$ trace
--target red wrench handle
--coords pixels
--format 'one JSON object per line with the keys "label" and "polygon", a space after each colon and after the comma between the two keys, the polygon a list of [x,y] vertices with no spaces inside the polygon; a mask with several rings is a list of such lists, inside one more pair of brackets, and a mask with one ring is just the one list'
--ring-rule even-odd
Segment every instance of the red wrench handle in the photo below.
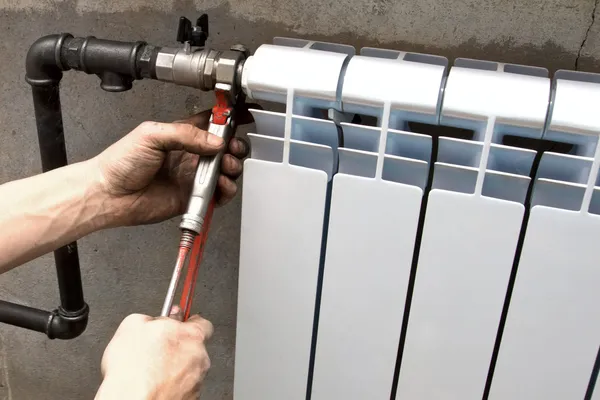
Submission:
{"label": "red wrench handle", "polygon": [[189,318],[199,270],[203,255],[212,219],[215,203],[214,197],[209,206],[201,233],[196,236],[192,249],[183,289],[180,302],[180,307],[183,317],[183,321],[185,321]]}

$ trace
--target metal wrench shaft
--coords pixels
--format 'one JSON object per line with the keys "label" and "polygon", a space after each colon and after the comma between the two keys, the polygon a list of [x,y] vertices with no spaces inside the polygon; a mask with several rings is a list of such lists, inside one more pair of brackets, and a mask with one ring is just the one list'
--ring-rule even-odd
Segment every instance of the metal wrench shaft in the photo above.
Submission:
{"label": "metal wrench shaft", "polygon": [[[221,161],[229,142],[235,130],[233,110],[229,95],[230,85],[217,84],[215,90],[217,98],[217,104],[214,108],[209,125],[208,132],[224,139],[225,146],[217,155],[209,157],[200,157],[193,184],[192,191],[186,212],[183,216],[180,226],[182,233],[179,255],[177,261],[163,306],[161,316],[169,316],[188,252],[192,246],[196,236],[201,233],[210,204],[213,199],[214,194],[220,172]],[[190,295],[184,292],[183,296]]]}

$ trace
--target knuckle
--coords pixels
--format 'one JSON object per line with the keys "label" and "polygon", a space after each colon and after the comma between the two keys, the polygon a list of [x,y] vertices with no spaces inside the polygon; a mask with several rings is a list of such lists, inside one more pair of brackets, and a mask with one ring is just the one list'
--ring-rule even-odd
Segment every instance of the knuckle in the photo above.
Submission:
{"label": "knuckle", "polygon": [[241,173],[243,170],[243,164],[239,159],[235,159],[233,160],[235,171],[237,174],[241,174]]}
{"label": "knuckle", "polygon": [[237,191],[237,184],[229,179],[226,179],[225,181],[226,183],[225,188],[227,192],[231,194],[235,194]]}
{"label": "knuckle", "polygon": [[178,335],[178,331],[176,321],[172,320],[164,319],[161,323],[157,328],[156,333],[159,337],[164,338],[176,338]]}
{"label": "knuckle", "polygon": [[194,359],[195,363],[200,366],[200,368],[204,371],[208,370],[211,367],[212,363],[210,357],[204,345],[199,345],[196,350],[194,354]]}
{"label": "knuckle", "polygon": [[236,171],[238,168],[238,162],[236,158],[230,154],[226,154],[223,159],[224,161],[224,165],[226,169],[232,171]]}
{"label": "knuckle", "polygon": [[152,121],[145,121],[140,124],[134,131],[135,135],[134,137],[138,140],[142,142],[152,142],[156,139],[156,135],[160,132],[162,128],[162,124]]}
{"label": "knuckle", "polygon": [[160,330],[155,333],[155,339],[158,344],[159,342],[161,346],[166,349],[176,349],[181,341],[181,335],[175,330],[163,326]]}
{"label": "knuckle", "polygon": [[143,121],[136,129],[142,132],[147,133],[150,131],[155,130],[158,126],[160,124],[154,121]]}
{"label": "knuckle", "polygon": [[207,320],[206,323],[205,331],[204,332],[207,339],[211,337],[212,337],[214,331],[214,327],[212,323],[211,322]]}
{"label": "knuckle", "polygon": [[191,337],[199,341],[204,341],[206,337],[206,333],[202,326],[201,326],[197,324],[194,324],[189,327],[189,333]]}
{"label": "knuckle", "polygon": [[180,322],[170,318],[166,318],[163,327],[163,331],[167,334],[178,334],[181,330],[180,328],[181,324]]}
{"label": "knuckle", "polygon": [[192,124],[186,121],[184,121],[175,124],[176,128],[183,134],[195,134],[198,129]]}
{"label": "knuckle", "polygon": [[121,326],[126,326],[139,324],[146,321],[148,317],[145,315],[137,313],[136,313],[128,315],[123,321],[122,320]]}
{"label": "knuckle", "polygon": [[170,334],[165,337],[166,341],[166,345],[170,348],[178,348],[180,343],[181,343],[181,339],[179,335],[175,334]]}
{"label": "knuckle", "polygon": [[212,365],[211,360],[208,354],[209,353],[204,352],[204,356],[202,357],[201,364],[203,370],[206,371],[210,369]]}
{"label": "knuckle", "polygon": [[207,138],[207,132],[192,125],[194,138],[195,141],[199,141],[203,143],[206,142]]}
{"label": "knuckle", "polygon": [[205,131],[198,128],[194,125],[188,122],[186,122],[177,124],[177,129],[179,134],[187,136],[192,142],[200,142],[202,143],[206,142],[206,137],[207,135]]}
{"label": "knuckle", "polygon": [[236,138],[236,154],[239,158],[243,158],[244,157],[248,154],[249,150],[249,146],[245,140],[241,138]]}

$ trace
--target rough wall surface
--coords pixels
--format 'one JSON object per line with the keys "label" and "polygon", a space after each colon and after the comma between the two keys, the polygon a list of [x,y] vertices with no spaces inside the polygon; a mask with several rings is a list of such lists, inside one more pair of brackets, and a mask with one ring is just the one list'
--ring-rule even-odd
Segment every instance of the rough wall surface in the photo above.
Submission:
{"label": "rough wall surface", "polygon": [[[204,0],[185,1],[105,0],[0,0],[0,30],[4,37],[0,44],[0,183],[38,173],[40,166],[29,88],[24,81],[24,59],[28,46],[41,35],[62,32],[125,40],[145,40],[154,44],[172,45],[178,15],[208,11],[211,17],[211,45],[220,49],[238,41],[255,48],[277,36],[292,36],[352,44],[358,47],[372,46],[542,66],[554,71],[561,68],[600,71],[600,11],[595,0],[465,0],[346,0],[300,0],[285,2],[273,0]],[[178,239],[177,219],[156,225],[98,232],[79,241],[86,298],[91,307],[90,324],[82,337],[70,342],[48,341],[42,335],[5,326],[0,326],[0,399],[91,399],[100,381],[99,365],[103,350],[121,320],[131,312],[158,314],[167,287]],[[72,163],[94,156],[144,119],[170,121],[211,105],[211,95],[153,82],[138,82],[130,92],[114,95],[101,91],[96,78],[70,72],[64,79],[62,94],[68,154]],[[210,347],[213,363],[202,399],[232,399],[240,204],[239,199],[217,212],[195,303],[217,329]],[[52,257],[46,256],[0,277],[0,298],[50,309],[59,303]]]}

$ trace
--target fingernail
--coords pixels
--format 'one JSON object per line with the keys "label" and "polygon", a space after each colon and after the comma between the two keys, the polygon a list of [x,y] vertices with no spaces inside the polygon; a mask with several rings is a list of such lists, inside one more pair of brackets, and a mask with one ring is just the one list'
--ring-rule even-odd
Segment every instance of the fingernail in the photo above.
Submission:
{"label": "fingernail", "polygon": [[208,144],[212,146],[217,147],[221,146],[223,143],[223,139],[213,134],[209,134],[207,138],[207,140]]}

